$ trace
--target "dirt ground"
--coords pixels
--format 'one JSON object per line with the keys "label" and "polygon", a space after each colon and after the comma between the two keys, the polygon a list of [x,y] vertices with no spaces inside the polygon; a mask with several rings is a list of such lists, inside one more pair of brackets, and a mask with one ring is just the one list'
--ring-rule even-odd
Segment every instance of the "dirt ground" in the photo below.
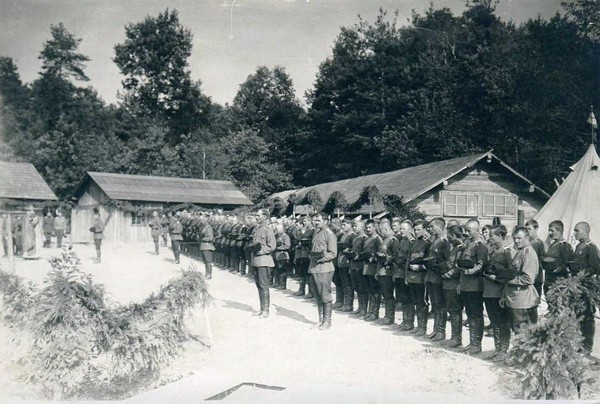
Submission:
{"label": "dirt ground", "polygon": [[[125,401],[133,403],[161,402],[197,403],[243,383],[255,383],[286,388],[280,391],[243,385],[222,401],[271,403],[298,402],[312,403],[317,401],[355,403],[382,402],[481,402],[503,402],[515,395],[503,382],[507,377],[507,370],[482,359],[441,348],[424,339],[419,339],[334,312],[332,329],[325,331],[311,329],[317,319],[316,304],[291,295],[298,288],[295,281],[288,282],[289,291],[271,291],[271,315],[267,320],[254,317],[258,304],[258,295],[253,281],[216,268],[209,287],[216,303],[205,313],[197,309],[188,320],[189,328],[206,344],[212,335],[214,343],[210,349],[197,342],[188,344],[186,351],[164,372],[157,388],[139,394]],[[203,264],[184,256],[180,265],[175,265],[170,249],[162,248],[159,256],[154,255],[152,245],[116,246],[103,246],[103,263],[95,264],[94,246],[76,244],[75,249],[82,260],[82,270],[93,274],[94,281],[106,285],[107,297],[117,304],[140,301],[176,275],[177,271],[193,263],[203,272]],[[18,344],[18,336],[4,324],[0,324],[0,398],[6,402],[43,399],[38,390],[16,380],[14,359],[23,352],[24,346]],[[45,259],[58,253],[58,249],[41,249],[41,259],[34,261],[16,260],[16,273],[40,285],[50,267]],[[584,387],[583,399],[600,399],[600,392],[597,385]],[[493,338],[485,337],[483,343],[484,355],[493,350]],[[600,339],[597,335],[594,355],[600,354]],[[8,259],[1,258],[0,267],[8,269]],[[469,341],[466,329],[462,341]]]}

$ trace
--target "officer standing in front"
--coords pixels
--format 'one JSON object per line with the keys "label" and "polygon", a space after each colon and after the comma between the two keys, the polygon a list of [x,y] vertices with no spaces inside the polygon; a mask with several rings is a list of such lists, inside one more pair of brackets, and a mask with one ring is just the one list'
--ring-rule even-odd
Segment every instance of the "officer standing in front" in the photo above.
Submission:
{"label": "officer standing in front", "polygon": [[274,268],[274,261],[271,253],[276,250],[276,238],[272,229],[268,225],[269,213],[266,209],[262,209],[257,212],[257,219],[258,223],[253,235],[252,243],[249,247],[252,252],[251,264],[254,269],[254,279],[258,290],[260,305],[260,311],[258,314],[259,318],[267,318],[269,315],[270,297],[269,290],[269,276],[270,268]]}
{"label": "officer standing in front", "polygon": [[333,261],[337,256],[337,237],[327,225],[327,217],[325,213],[319,213],[313,216],[313,223],[315,230],[311,243],[309,273],[311,276],[310,280],[313,285],[313,289],[319,311],[319,323],[318,328],[325,331],[331,327],[332,305],[332,281],[334,273],[334,268]]}

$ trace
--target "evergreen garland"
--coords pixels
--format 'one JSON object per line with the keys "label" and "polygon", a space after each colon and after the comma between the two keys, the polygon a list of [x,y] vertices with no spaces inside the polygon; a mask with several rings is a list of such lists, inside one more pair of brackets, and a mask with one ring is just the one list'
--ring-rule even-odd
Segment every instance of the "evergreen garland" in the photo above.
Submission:
{"label": "evergreen garland", "polygon": [[329,214],[334,214],[337,209],[343,211],[348,208],[349,204],[346,197],[341,191],[336,191],[332,193],[323,207],[323,211]]}

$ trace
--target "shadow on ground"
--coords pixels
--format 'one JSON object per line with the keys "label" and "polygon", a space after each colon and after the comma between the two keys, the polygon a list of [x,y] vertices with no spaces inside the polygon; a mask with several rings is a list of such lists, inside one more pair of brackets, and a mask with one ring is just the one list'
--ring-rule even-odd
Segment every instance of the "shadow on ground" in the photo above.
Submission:
{"label": "shadow on ground", "polygon": [[233,301],[229,300],[221,300],[222,303],[223,301],[223,308],[231,308],[235,309],[252,313],[255,312],[254,308],[251,306],[246,304]]}
{"label": "shadow on ground", "polygon": [[276,314],[279,315],[289,318],[293,320],[308,324],[315,324],[315,322],[308,319],[303,315],[295,311],[273,304],[272,306],[276,309]]}

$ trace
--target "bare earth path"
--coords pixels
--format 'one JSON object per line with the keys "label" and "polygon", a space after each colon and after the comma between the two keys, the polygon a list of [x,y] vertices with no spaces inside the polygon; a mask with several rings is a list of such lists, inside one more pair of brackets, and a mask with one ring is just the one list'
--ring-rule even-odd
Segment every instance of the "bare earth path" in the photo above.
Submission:
{"label": "bare earth path", "polygon": [[[215,298],[215,304],[207,311],[215,343],[209,351],[197,343],[189,344],[188,349],[165,373],[164,380],[178,380],[126,400],[132,403],[161,402],[196,403],[245,382],[284,387],[282,392],[243,386],[222,401],[274,403],[297,402],[313,403],[319,401],[342,403],[385,402],[482,402],[501,402],[512,395],[501,383],[506,372],[481,359],[440,348],[432,343],[353,319],[344,314],[333,313],[333,326],[328,332],[311,329],[317,318],[316,306],[311,302],[292,296],[292,291],[271,291],[271,315],[267,320],[253,317],[259,302],[254,282],[220,269],[214,269],[214,276],[210,282],[210,292]],[[194,262],[200,271],[204,271],[203,265],[187,257],[183,258],[180,266],[175,265],[170,250],[162,247],[160,256],[153,255],[151,246],[103,247],[103,264],[93,264],[94,246],[75,245],[75,249],[82,259],[82,270],[94,274],[94,281],[105,284],[110,299],[119,303],[142,300],[176,274],[177,270]],[[13,375],[15,350],[10,331],[0,324],[0,392],[0,398],[39,399],[33,390],[16,382]],[[40,284],[49,267],[45,260],[27,261],[17,259],[16,273]],[[198,309],[188,321],[191,330],[206,342],[208,335],[204,314]],[[484,351],[490,351],[493,345],[492,338],[484,338]],[[59,251],[45,249],[41,254],[47,257]],[[7,259],[0,259],[1,268],[7,269]],[[587,392],[586,398],[598,398],[597,393]],[[287,286],[295,291],[296,282],[291,281]]]}

